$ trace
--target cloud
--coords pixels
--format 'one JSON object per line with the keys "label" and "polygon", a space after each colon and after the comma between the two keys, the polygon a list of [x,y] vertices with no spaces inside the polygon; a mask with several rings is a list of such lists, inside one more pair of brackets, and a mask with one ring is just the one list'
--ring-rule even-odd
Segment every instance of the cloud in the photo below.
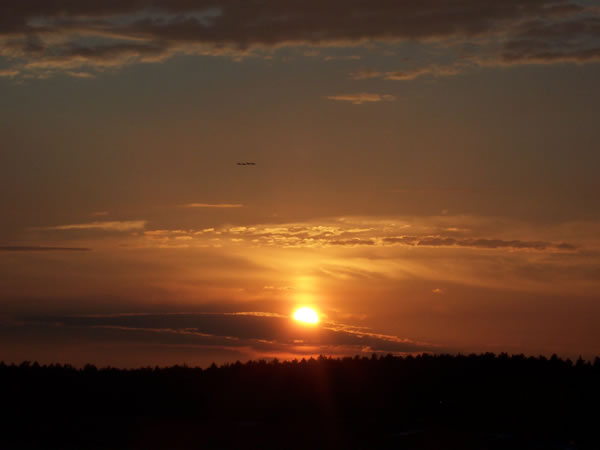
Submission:
{"label": "cloud", "polygon": [[59,251],[73,251],[77,252],[86,251],[91,251],[91,248],[73,247],[61,247],[39,246],[0,246],[0,251],[13,252],[36,252]]}
{"label": "cloud", "polygon": [[600,61],[600,17],[597,15],[578,17],[556,23],[544,21],[536,18],[525,22],[516,27],[513,34],[507,38],[502,47],[501,54],[498,60],[489,61],[484,59],[480,61],[482,65],[550,64],[570,62],[583,64],[583,63]]}
{"label": "cloud", "polygon": [[385,101],[394,101],[395,97],[391,95],[385,94],[360,93],[356,94],[347,94],[330,96],[326,97],[331,100],[338,101],[350,102],[353,104],[359,105],[365,103],[371,103]]}
{"label": "cloud", "polygon": [[[576,244],[562,241],[560,233],[548,237],[558,240],[502,239],[494,235],[497,231],[484,228],[478,229],[472,218],[454,218],[448,215],[446,219],[438,218],[439,223],[410,224],[400,219],[371,218],[369,222],[361,222],[361,219],[324,219],[319,223],[298,223],[273,225],[267,224],[256,224],[252,226],[230,226],[197,230],[165,229],[144,231],[144,238],[150,242],[156,242],[164,247],[178,246],[183,238],[190,247],[197,246],[249,245],[256,246],[292,248],[311,248],[326,247],[349,248],[361,246],[375,247],[398,246],[415,247],[460,247],[487,250],[530,251],[556,253],[575,252],[581,247]],[[411,234],[406,234],[407,229],[411,229]],[[506,224],[507,228],[517,226]]]}
{"label": "cloud", "polygon": [[[374,42],[397,43],[407,41],[444,44],[446,49],[468,40],[482,46],[486,54],[507,43],[503,61],[544,62],[570,60],[585,62],[597,59],[596,8],[583,6],[573,0],[464,0],[458,3],[441,0],[390,2],[374,2],[367,0],[345,0],[285,2],[279,0],[249,1],[201,0],[126,0],[108,3],[100,0],[82,2],[33,0],[25,2],[3,2],[0,6],[0,54],[14,63],[11,69],[41,74],[68,70],[71,74],[86,73],[82,68],[100,71],[129,64],[159,62],[178,54],[227,55],[237,58],[286,46],[340,46],[355,47]],[[521,41],[527,41],[526,50],[510,49]],[[548,48],[543,49],[544,39],[538,36],[549,32]],[[397,76],[418,76],[412,73]]]}
{"label": "cloud", "polygon": [[371,239],[364,239],[352,238],[354,239],[340,240],[333,240],[329,243],[332,245],[348,246],[367,245],[375,245],[375,241]]}
{"label": "cloud", "polygon": [[397,353],[427,351],[436,351],[439,347],[393,336],[376,333],[364,328],[358,328],[332,322],[326,322],[314,327],[300,324],[285,316],[267,312],[234,312],[230,313],[135,313],[77,316],[34,316],[18,317],[19,321],[27,325],[44,324],[51,324],[63,330],[67,328],[75,332],[79,330],[117,330],[131,332],[131,338],[143,334],[147,340],[162,342],[166,345],[174,343],[219,346],[226,348],[248,347],[260,352],[271,351],[291,353],[302,353],[307,351],[317,353],[326,352],[354,354],[364,351],[376,351]]}
{"label": "cloud", "polygon": [[58,230],[62,231],[71,230],[92,230],[115,231],[127,231],[143,229],[146,224],[146,220],[137,220],[135,221],[98,221],[86,223],[72,224],[61,225],[45,227],[32,227],[31,230]]}
{"label": "cloud", "polygon": [[371,69],[362,69],[356,72],[351,73],[351,78],[355,80],[360,80],[378,78],[386,80],[401,81],[410,81],[425,76],[441,77],[459,75],[465,68],[456,65],[448,66],[431,65],[422,67],[404,70],[405,71],[390,71],[382,72]]}
{"label": "cloud", "polygon": [[576,245],[565,243],[559,244],[541,241],[532,241],[510,240],[474,238],[466,239],[458,239],[449,237],[431,236],[401,236],[397,237],[387,237],[383,238],[383,243],[394,244],[401,244],[409,246],[450,247],[454,246],[487,249],[500,249],[504,248],[526,250],[536,250],[540,251],[549,250],[559,250],[572,251],[577,249]]}
{"label": "cloud", "polygon": [[88,72],[87,72],[67,71],[66,74],[72,77],[77,78],[95,78],[95,75]]}
{"label": "cloud", "polygon": [[[580,12],[583,8],[570,0],[506,0],[502,2],[469,0],[456,3],[437,0],[375,3],[367,0],[331,0],[324,4],[317,0],[298,2],[282,2],[277,0],[253,1],[198,0],[193,2],[181,0],[126,0],[108,4],[101,0],[82,2],[59,1],[50,3],[36,0],[3,5],[0,9],[4,20],[0,24],[0,31],[10,35],[38,31],[52,32],[58,29],[82,29],[119,36],[163,38],[167,36],[174,40],[222,43],[276,45],[286,43],[358,41],[366,39],[425,39],[458,36],[472,37],[484,34],[501,25],[534,17],[550,19]],[[157,13],[151,14],[147,11],[152,8]]]}
{"label": "cloud", "polygon": [[16,76],[20,73],[19,70],[6,69],[4,70],[0,70],[0,78],[3,77],[12,78]]}
{"label": "cloud", "polygon": [[[41,58],[33,58],[23,65],[24,70],[57,70],[64,71],[72,76],[80,76],[84,73],[73,69],[85,68],[101,70],[118,67],[134,63],[160,62],[166,59],[169,55],[168,49],[160,46],[141,44],[119,43],[119,44],[90,47],[82,47],[76,46],[64,48],[59,54],[46,56]],[[87,75],[94,76],[88,72]]]}
{"label": "cloud", "polygon": [[217,204],[201,203],[190,203],[188,204],[180,205],[181,207],[188,208],[241,208],[244,206],[241,204],[233,204],[221,203]]}
{"label": "cloud", "polygon": [[342,60],[349,61],[360,60],[362,56],[357,55],[337,56],[328,55],[323,58],[324,61],[331,61]]}

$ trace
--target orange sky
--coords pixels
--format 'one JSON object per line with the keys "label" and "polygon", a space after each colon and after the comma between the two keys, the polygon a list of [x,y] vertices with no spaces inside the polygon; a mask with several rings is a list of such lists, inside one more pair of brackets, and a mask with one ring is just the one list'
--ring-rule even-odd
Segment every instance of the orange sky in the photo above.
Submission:
{"label": "orange sky", "polygon": [[[0,360],[110,364],[124,366],[183,363],[202,365],[255,358],[384,353],[484,351],[590,357],[600,354],[597,320],[600,316],[600,209],[598,188],[600,17],[595,2],[559,0],[375,2],[362,0],[321,2],[127,1],[112,5],[92,0],[79,2],[7,2],[0,10],[0,141]],[[318,310],[322,321],[310,329],[289,319],[295,308],[308,305]]]}

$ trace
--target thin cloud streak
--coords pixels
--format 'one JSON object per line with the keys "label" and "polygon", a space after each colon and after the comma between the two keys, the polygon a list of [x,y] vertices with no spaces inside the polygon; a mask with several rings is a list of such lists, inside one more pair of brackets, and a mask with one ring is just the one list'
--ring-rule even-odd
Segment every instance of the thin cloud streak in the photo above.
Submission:
{"label": "thin cloud streak", "polygon": [[326,98],[330,100],[346,102],[349,102],[356,105],[360,105],[366,103],[373,103],[385,101],[393,101],[396,99],[393,95],[385,94],[361,93],[356,94],[348,94],[328,96]]}
{"label": "thin cloud streak", "polygon": [[544,251],[550,249],[572,251],[578,249],[575,245],[567,243],[553,243],[541,241],[528,241],[514,240],[508,241],[500,239],[458,239],[446,237],[432,236],[424,236],[420,237],[414,236],[402,236],[398,237],[391,237],[383,238],[383,242],[389,244],[401,244],[409,246],[449,247],[457,246],[458,247],[469,247],[485,249],[499,249],[503,248]]}
{"label": "thin cloud streak", "polygon": [[82,252],[91,251],[91,248],[77,247],[62,247],[40,246],[0,246],[0,251],[9,252],[37,252],[60,251],[65,251]]}
{"label": "thin cloud streak", "polygon": [[322,326],[308,327],[298,324],[290,318],[275,313],[263,312],[235,312],[231,313],[171,313],[157,314],[137,313],[77,316],[29,316],[18,318],[26,326],[46,324],[74,330],[95,329],[109,329],[148,334],[148,340],[163,340],[166,345],[173,342],[238,348],[243,347],[252,348],[256,351],[302,353],[307,346],[312,347],[311,351],[355,354],[364,351],[374,351],[400,353],[406,352],[435,351],[442,347],[435,345],[392,336],[333,322],[324,322]]}
{"label": "thin cloud streak", "polygon": [[463,72],[464,68],[455,65],[453,66],[446,66],[433,65],[397,71],[389,71],[383,72],[372,69],[364,69],[351,73],[351,78],[355,80],[361,80],[379,78],[379,79],[395,81],[411,81],[426,76],[438,77],[453,76],[461,74]]}
{"label": "thin cloud streak", "polygon": [[188,203],[190,204],[186,204],[180,205],[180,207],[187,208],[217,208],[217,209],[221,208],[225,209],[234,208],[241,208],[245,205],[241,204],[235,204],[221,203],[217,204],[203,203]]}
{"label": "thin cloud streak", "polygon": [[4,70],[0,70],[0,77],[14,78],[15,77],[18,75],[19,75],[20,71],[19,70],[15,70],[8,69]]}
{"label": "thin cloud streak", "polygon": [[86,223],[60,225],[45,227],[30,227],[29,230],[56,230],[60,231],[77,230],[92,230],[115,231],[126,231],[139,230],[144,228],[147,222],[144,220],[138,220],[136,221],[98,221]]}

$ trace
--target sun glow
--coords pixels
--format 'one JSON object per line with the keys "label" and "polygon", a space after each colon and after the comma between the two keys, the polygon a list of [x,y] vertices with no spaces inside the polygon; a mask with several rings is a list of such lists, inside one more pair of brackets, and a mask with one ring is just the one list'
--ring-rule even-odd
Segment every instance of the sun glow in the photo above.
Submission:
{"label": "sun glow", "polygon": [[314,324],[318,323],[319,319],[317,312],[313,309],[308,307],[302,307],[295,311],[293,315],[293,318],[298,321],[305,323]]}

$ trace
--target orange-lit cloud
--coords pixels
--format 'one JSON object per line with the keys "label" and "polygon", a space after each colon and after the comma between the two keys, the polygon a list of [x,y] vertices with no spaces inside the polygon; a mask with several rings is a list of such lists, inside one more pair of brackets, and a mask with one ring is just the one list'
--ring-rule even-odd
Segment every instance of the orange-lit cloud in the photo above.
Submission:
{"label": "orange-lit cloud", "polygon": [[32,227],[31,230],[59,230],[63,231],[76,230],[92,230],[115,231],[124,231],[139,230],[144,228],[147,222],[143,220],[137,220],[135,221],[98,221],[86,223],[71,224],[43,227]]}
{"label": "orange-lit cloud", "polygon": [[77,71],[67,71],[66,74],[72,77],[77,78],[82,78],[86,79],[95,78],[95,75],[91,73],[87,72]]}
{"label": "orange-lit cloud", "polygon": [[458,247],[494,250],[553,252],[572,252],[578,250],[578,245],[570,242],[520,239],[504,239],[489,235],[490,231],[483,232],[468,228],[447,226],[452,219],[447,219],[433,229],[431,225],[417,225],[404,222],[400,219],[394,222],[387,220],[372,220],[366,224],[346,219],[325,219],[321,224],[310,224],[306,223],[271,225],[235,226],[197,230],[147,230],[145,234],[148,238],[166,241],[178,239],[187,235],[195,243],[209,244],[217,241],[221,246],[225,243],[245,243],[257,246],[292,247],[304,247],[311,248],[335,246],[340,247],[372,246],[383,247],[398,245],[410,247]]}
{"label": "orange-lit cloud", "polygon": [[371,69],[364,69],[351,73],[351,78],[355,80],[360,80],[376,78],[380,78],[385,80],[402,81],[410,81],[425,76],[441,77],[448,76],[452,76],[460,74],[464,69],[457,65],[451,66],[446,66],[432,65],[399,71],[390,71],[382,72]]}
{"label": "orange-lit cloud", "polygon": [[[202,323],[184,326],[175,318],[108,320],[91,326],[32,324],[17,338],[0,339],[0,352],[29,358],[26,341],[50,328],[58,340],[65,329],[74,348],[86,334],[106,346],[106,338],[144,348],[155,345],[165,356],[174,348],[210,348],[228,355],[373,351],[427,347],[418,342],[460,343],[462,352],[479,343],[511,343],[533,353],[542,339],[546,349],[578,335],[565,348],[599,348],[600,333],[592,319],[600,315],[600,230],[596,175],[598,130],[593,119],[600,103],[592,86],[597,66],[548,67],[563,62],[583,64],[598,61],[600,10],[589,0],[438,0],[382,2],[368,0],[294,1],[151,0],[85,1],[8,0],[0,3],[0,89],[6,96],[1,155],[3,217],[0,245],[0,319],[21,317],[14,311],[50,316],[93,313],[105,316],[140,310],[135,316],[198,310],[223,325],[217,330]],[[304,304],[318,309],[328,338],[259,332]],[[261,170],[233,170],[236,161],[258,161]],[[256,319],[250,330],[232,326]],[[46,341],[41,337],[31,348],[43,349]],[[537,68],[510,67],[538,63]],[[34,79],[56,76],[50,83]]]}
{"label": "orange-lit cloud", "polygon": [[[561,327],[566,315],[581,344],[593,332],[589,311],[597,311],[600,250],[596,222],[568,223],[540,228],[505,219],[447,215],[434,217],[363,216],[330,218],[294,223],[241,225],[236,224],[196,229],[161,229],[115,235],[94,235],[76,244],[98,250],[85,254],[29,250],[14,251],[1,260],[3,315],[22,325],[9,332],[41,338],[61,345],[85,337],[97,342],[119,342],[135,360],[135,346],[152,344],[163,362],[169,348],[219,349],[224,358],[241,352],[236,358],[310,354],[350,355],[355,353],[433,351],[443,348],[465,348],[487,339],[528,346],[524,351],[537,349],[529,331],[533,326],[539,336]],[[302,304],[313,304],[323,315],[321,334],[307,334],[289,327],[289,313]],[[71,311],[86,318],[58,315],[57,311]],[[515,326],[523,327],[502,338],[505,328]],[[68,241],[70,229],[60,232]],[[383,239],[405,239],[401,242],[387,242]],[[131,364],[123,355],[122,364]]]}
{"label": "orange-lit cloud", "polygon": [[91,251],[91,248],[75,247],[62,247],[40,246],[0,246],[0,251],[13,252],[40,252],[63,251],[77,251],[75,252],[84,251]]}
{"label": "orange-lit cloud", "polygon": [[20,72],[19,70],[5,69],[4,70],[0,70],[0,77],[5,77],[12,78],[18,75]]}
{"label": "orange-lit cloud", "polygon": [[365,103],[374,103],[384,101],[394,101],[395,97],[391,95],[387,94],[361,93],[356,94],[348,94],[328,96],[328,99],[336,101],[349,102],[353,104],[359,105]]}
{"label": "orange-lit cloud", "polygon": [[181,207],[188,208],[226,208],[224,209],[231,208],[241,208],[244,206],[241,204],[237,204],[219,203],[215,204],[205,203],[191,203],[187,204],[181,205]]}

